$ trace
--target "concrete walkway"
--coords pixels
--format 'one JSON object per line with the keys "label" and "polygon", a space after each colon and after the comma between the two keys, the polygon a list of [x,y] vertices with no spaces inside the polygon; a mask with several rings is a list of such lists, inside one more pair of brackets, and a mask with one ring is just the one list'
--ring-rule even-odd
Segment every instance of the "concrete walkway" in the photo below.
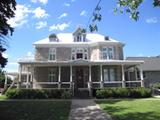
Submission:
{"label": "concrete walkway", "polygon": [[98,105],[95,105],[97,104],[93,101],[95,100],[89,99],[90,100],[77,99],[73,99],[72,102],[71,110],[70,113],[69,120],[112,120],[111,117],[101,110]]}

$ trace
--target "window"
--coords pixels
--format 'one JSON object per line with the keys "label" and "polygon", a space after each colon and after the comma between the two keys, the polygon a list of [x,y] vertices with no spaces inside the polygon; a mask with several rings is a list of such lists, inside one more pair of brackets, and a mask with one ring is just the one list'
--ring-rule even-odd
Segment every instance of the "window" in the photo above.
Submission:
{"label": "window", "polygon": [[110,69],[110,81],[115,81],[115,69],[111,68],[113,69]]}
{"label": "window", "polygon": [[56,60],[56,49],[54,48],[50,48],[49,51],[49,60],[52,61]]}
{"label": "window", "polygon": [[76,55],[76,59],[82,59],[83,57],[83,53],[77,53]]}
{"label": "window", "polygon": [[87,60],[88,58],[88,49],[86,48],[73,48],[72,51],[71,58],[72,60],[83,59]]}
{"label": "window", "polygon": [[79,35],[75,35],[74,38],[74,42],[85,42],[86,41],[85,36],[85,34],[77,34]]}
{"label": "window", "polygon": [[113,47],[107,47],[109,48],[105,47],[103,48],[102,49],[102,59],[106,60],[107,59],[113,59],[114,58],[113,55],[114,57]]}
{"label": "window", "polygon": [[50,82],[56,82],[56,69],[52,68],[49,70],[49,76],[48,77]]}
{"label": "window", "polygon": [[109,78],[108,69],[104,69],[103,72],[104,77],[104,81],[109,81]]}
{"label": "window", "polygon": [[107,59],[108,53],[107,48],[102,48],[102,59]]}
{"label": "window", "polygon": [[109,47],[108,50],[108,57],[109,59],[113,59],[113,47]]}
{"label": "window", "polygon": [[115,75],[115,69],[113,68],[104,68],[103,71],[103,77],[104,81],[115,81],[115,80],[116,76],[115,78],[116,73]]}

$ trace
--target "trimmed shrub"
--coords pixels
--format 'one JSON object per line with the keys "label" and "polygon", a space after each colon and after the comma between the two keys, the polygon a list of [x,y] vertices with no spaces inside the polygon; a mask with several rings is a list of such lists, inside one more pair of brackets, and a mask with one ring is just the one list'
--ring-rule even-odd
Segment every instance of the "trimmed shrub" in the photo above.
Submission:
{"label": "trimmed shrub", "polygon": [[48,90],[40,89],[9,89],[6,93],[7,98],[12,99],[48,99],[46,98],[53,99],[59,99],[64,98],[62,99],[67,99],[71,98],[72,95],[70,90],[53,89]]}
{"label": "trimmed shrub", "polygon": [[144,98],[151,97],[151,89],[145,88],[108,88],[104,89],[101,89],[96,91],[96,98],[100,99],[109,98]]}
{"label": "trimmed shrub", "polygon": [[61,95],[61,98],[64,99],[71,99],[72,96],[71,91],[67,90],[69,91],[63,91]]}

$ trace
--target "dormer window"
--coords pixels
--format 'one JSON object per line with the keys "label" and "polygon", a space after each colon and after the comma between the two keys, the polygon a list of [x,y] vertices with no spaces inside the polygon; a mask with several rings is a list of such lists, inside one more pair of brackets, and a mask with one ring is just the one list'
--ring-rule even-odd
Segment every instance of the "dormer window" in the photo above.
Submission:
{"label": "dormer window", "polygon": [[86,42],[86,30],[81,28],[78,28],[73,34],[74,38],[74,42]]}
{"label": "dormer window", "polygon": [[79,35],[74,36],[74,42],[86,42],[86,37],[85,36],[87,35],[83,34],[79,34]]}
{"label": "dormer window", "polygon": [[52,33],[54,34],[49,35],[49,41],[52,42],[58,42],[58,38],[57,38],[56,34]]}

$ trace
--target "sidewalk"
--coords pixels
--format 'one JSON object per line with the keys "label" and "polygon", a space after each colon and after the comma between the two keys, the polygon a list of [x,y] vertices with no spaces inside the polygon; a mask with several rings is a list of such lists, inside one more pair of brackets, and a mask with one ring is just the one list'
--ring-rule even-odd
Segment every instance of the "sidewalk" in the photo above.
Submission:
{"label": "sidewalk", "polygon": [[71,110],[69,118],[69,120],[112,120],[111,117],[101,110],[98,105],[95,105],[97,104],[93,101],[95,100],[89,99],[90,100],[77,99],[73,99],[72,102]]}

